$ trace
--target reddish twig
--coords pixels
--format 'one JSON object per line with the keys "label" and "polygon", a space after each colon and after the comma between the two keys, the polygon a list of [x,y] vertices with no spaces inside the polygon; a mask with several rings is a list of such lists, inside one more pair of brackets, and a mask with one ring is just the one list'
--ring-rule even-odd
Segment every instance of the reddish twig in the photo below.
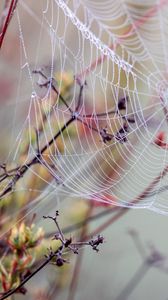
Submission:
{"label": "reddish twig", "polygon": [[14,11],[16,8],[18,0],[11,0],[11,4],[10,4],[9,8],[4,24],[2,24],[2,27],[0,33],[0,49],[1,49],[5,35],[7,31],[9,24],[13,15]]}
{"label": "reddish twig", "polygon": [[4,4],[4,5],[1,16],[0,21],[0,34],[2,31],[5,20],[5,18],[6,18],[9,5],[10,0],[6,0]]}

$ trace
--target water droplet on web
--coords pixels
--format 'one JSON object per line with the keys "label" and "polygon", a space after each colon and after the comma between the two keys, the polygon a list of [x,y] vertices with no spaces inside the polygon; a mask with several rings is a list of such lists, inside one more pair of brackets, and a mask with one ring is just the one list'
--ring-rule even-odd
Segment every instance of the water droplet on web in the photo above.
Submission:
{"label": "water droplet on web", "polygon": [[35,91],[33,91],[31,95],[31,98],[35,98],[37,96]]}

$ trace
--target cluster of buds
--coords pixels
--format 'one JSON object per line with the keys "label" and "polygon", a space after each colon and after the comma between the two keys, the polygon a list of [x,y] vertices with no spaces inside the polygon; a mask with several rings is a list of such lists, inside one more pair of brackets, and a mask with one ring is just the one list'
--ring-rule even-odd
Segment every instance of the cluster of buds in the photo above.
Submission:
{"label": "cluster of buds", "polygon": [[[36,232],[33,224],[29,226],[22,222],[19,225],[12,228],[7,238],[8,251],[0,265],[0,279],[3,291],[6,292],[14,288],[19,285],[22,280],[30,273],[30,268],[35,260],[36,246],[39,244],[43,237],[43,231],[40,227]],[[26,289],[23,287],[17,291],[25,295]],[[33,248],[33,255],[30,251],[31,248]]]}
{"label": "cluster of buds", "polygon": [[43,237],[43,232],[42,228],[39,228],[36,232],[35,229],[35,225],[33,224],[29,225],[31,226],[26,226],[26,224],[22,222],[17,228],[17,226],[13,227],[8,238],[8,243],[11,249],[15,251],[19,254],[19,253],[23,253],[28,249],[34,247],[40,242]]}

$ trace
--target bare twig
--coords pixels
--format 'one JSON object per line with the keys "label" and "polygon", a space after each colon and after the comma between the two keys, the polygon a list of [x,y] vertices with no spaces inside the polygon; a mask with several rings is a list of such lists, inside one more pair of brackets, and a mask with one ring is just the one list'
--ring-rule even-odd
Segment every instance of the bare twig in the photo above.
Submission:
{"label": "bare twig", "polygon": [[2,33],[3,28],[6,17],[7,17],[8,9],[10,1],[11,0],[6,0],[4,4],[0,20],[0,33]]}
{"label": "bare twig", "polygon": [[60,267],[64,265],[67,261],[67,260],[63,258],[64,252],[65,251],[70,250],[68,251],[75,253],[73,254],[78,254],[78,252],[79,248],[85,245],[90,246],[93,250],[98,251],[98,249],[99,245],[103,243],[104,240],[102,236],[98,235],[95,239],[92,239],[86,242],[85,241],[72,243],[72,239],[71,238],[67,239],[65,238],[57,220],[59,214],[57,210],[56,213],[54,217],[50,216],[44,216],[45,219],[49,218],[49,219],[53,220],[56,225],[57,231],[53,238],[54,239],[58,240],[61,242],[61,246],[55,251],[53,251],[51,247],[48,250],[48,254],[44,257],[46,257],[45,261],[35,270],[30,274],[23,279],[21,281],[19,285],[15,288],[4,293],[1,293],[2,297],[1,296],[0,300],[3,300],[14,294],[23,288],[25,284],[26,283],[35,275],[41,270],[50,262],[54,259],[55,259],[55,263],[54,264],[58,267]]}
{"label": "bare twig", "polygon": [[43,77],[46,81],[42,84],[39,84],[40,88],[41,87],[45,86],[43,87],[51,86],[51,87],[53,90],[55,92],[62,102],[67,108],[72,115],[73,111],[69,106],[65,100],[56,88],[53,82],[55,80],[52,78],[48,79],[48,77],[41,71],[43,70],[33,70],[34,75],[35,74],[38,74],[42,76],[42,79]]}
{"label": "bare twig", "polygon": [[[16,8],[18,1],[19,0],[11,0],[11,4],[10,4],[8,12],[4,23],[2,19],[2,23],[4,24],[1,24],[0,31],[0,49],[1,49],[5,35],[7,31],[9,24],[13,15],[14,11]],[[9,1],[6,1],[5,9],[6,11],[7,7]]]}

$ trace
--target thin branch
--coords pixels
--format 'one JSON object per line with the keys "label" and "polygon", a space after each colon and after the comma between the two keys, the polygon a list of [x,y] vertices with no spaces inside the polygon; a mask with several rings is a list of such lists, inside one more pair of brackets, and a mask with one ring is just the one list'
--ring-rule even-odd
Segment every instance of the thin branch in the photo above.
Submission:
{"label": "thin branch", "polygon": [[11,0],[11,5],[10,3],[9,9],[7,14],[6,19],[4,23],[4,26],[3,24],[1,29],[0,27],[0,49],[1,49],[5,35],[7,31],[8,27],[13,15],[14,11],[16,8],[18,1],[19,0]]}
{"label": "thin branch", "polygon": [[[80,85],[80,93],[79,94],[77,106],[76,105],[75,111],[78,111],[81,105],[82,96],[83,92],[84,85],[82,85],[84,84]],[[85,84],[86,84],[86,83],[85,82]]]}
{"label": "thin branch", "polygon": [[53,143],[53,141],[57,139],[67,128],[75,119],[74,117],[71,117],[62,127],[49,142],[41,149],[40,153],[43,154]]}
{"label": "thin branch", "polygon": [[48,263],[52,261],[53,258],[55,258],[55,265],[59,267],[63,266],[63,264],[67,262],[63,257],[64,251],[64,250],[68,250],[74,253],[74,254],[78,254],[78,247],[84,246],[85,245],[90,246],[93,250],[98,251],[98,246],[103,243],[104,240],[102,236],[98,236],[94,239],[90,240],[86,242],[78,242],[72,243],[72,239],[66,239],[63,234],[61,229],[58,223],[57,218],[59,214],[57,210],[56,213],[54,217],[48,216],[44,216],[45,220],[46,219],[48,218],[53,220],[56,225],[56,227],[58,231],[59,232],[55,234],[53,239],[59,240],[61,242],[61,246],[55,251],[53,251],[52,248],[48,248],[49,254],[45,256],[46,258],[44,262],[36,269],[29,275],[24,278],[16,288],[12,289],[9,291],[2,294],[2,297],[0,297],[0,300],[4,300],[18,291],[35,275],[45,267]]}
{"label": "thin branch", "polygon": [[54,92],[55,92],[62,102],[67,108],[72,115],[73,111],[69,106],[65,100],[56,88],[54,84],[53,85],[53,80],[55,79],[51,78],[49,81],[48,78],[42,71],[43,70],[33,70],[33,71],[34,74],[38,74],[42,76],[42,77],[47,81],[42,84],[39,84],[40,87],[44,87],[42,86],[47,87],[49,85],[51,86]]}
{"label": "thin branch", "polygon": [[10,2],[10,0],[5,0],[4,6],[2,12],[0,20],[0,33],[2,33],[5,20],[7,16],[9,4]]}
{"label": "thin branch", "polygon": [[97,113],[87,114],[82,115],[83,118],[92,118],[90,117],[94,118],[92,119],[102,117],[106,116],[107,118],[107,116],[112,114],[116,114],[116,110],[111,110],[106,113],[102,113],[104,112],[101,113]]}
{"label": "thin branch", "polygon": [[[87,223],[89,223],[104,217],[117,211],[120,210],[120,207],[116,206],[115,207],[109,208],[102,211],[96,214],[86,218],[86,219],[77,223],[66,227],[62,229],[63,234],[66,234],[71,233],[81,228]],[[1,240],[0,243],[0,254],[8,247],[7,243],[3,240]],[[55,234],[52,232],[45,235],[45,238],[49,238]]]}
{"label": "thin branch", "polygon": [[[126,103],[127,103],[129,99],[128,100],[128,96],[127,96],[125,97],[124,97],[120,99],[119,100],[117,105],[117,109],[115,109],[108,111],[104,113],[105,112],[100,113],[88,114],[82,115],[83,118],[91,118],[89,117],[97,118],[105,116],[107,117],[107,116],[112,114],[116,114],[120,115],[121,110],[125,110],[126,108]],[[127,116],[123,116],[122,115],[120,116],[125,117]]]}

